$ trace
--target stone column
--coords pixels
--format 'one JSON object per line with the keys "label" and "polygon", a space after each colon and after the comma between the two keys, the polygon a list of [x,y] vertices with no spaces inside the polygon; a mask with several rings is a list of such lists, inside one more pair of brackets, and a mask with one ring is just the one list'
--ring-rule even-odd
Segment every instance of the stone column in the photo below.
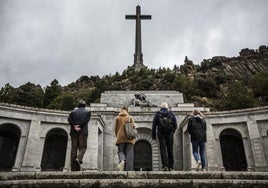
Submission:
{"label": "stone column", "polygon": [[98,168],[101,172],[103,169],[103,130],[102,128],[98,126]]}
{"label": "stone column", "polygon": [[[114,167],[118,164],[117,147],[115,144],[114,122],[115,115],[111,114],[107,114],[105,120],[105,124],[106,126],[104,130],[103,141],[103,166],[104,170],[114,170]],[[117,113],[116,114],[117,116]]]}
{"label": "stone column", "polygon": [[213,128],[209,120],[206,120],[207,124],[207,134],[206,151],[206,156],[207,160],[206,165],[209,171],[210,170],[217,170],[219,169],[218,166],[217,156],[220,156],[221,158],[221,154],[218,152],[217,151],[219,150],[215,150],[216,146],[216,143],[215,138],[213,132]]}
{"label": "stone column", "polygon": [[[40,171],[42,170],[41,167],[42,160],[43,154],[43,152],[40,152],[39,160],[38,161],[36,165],[36,170],[37,168],[39,172]],[[39,147],[40,151],[44,151],[44,149],[46,138],[45,136],[41,136],[40,139],[40,149]]]}
{"label": "stone column", "polygon": [[[261,135],[260,135],[258,126],[256,121],[252,116],[248,117],[247,124],[250,141],[251,144],[254,161],[255,171],[262,171],[263,169],[266,165],[263,146],[261,140]],[[248,161],[249,161],[248,157],[247,160]]]}
{"label": "stone column", "polygon": [[69,135],[68,138],[68,139],[66,151],[66,155],[65,164],[63,170],[64,172],[72,170],[71,169],[71,156],[70,158],[71,152],[71,139]]}
{"label": "stone column", "polygon": [[41,122],[37,116],[34,116],[32,120],[30,126],[29,132],[28,134],[28,138],[26,146],[27,146],[25,152],[23,161],[21,169],[21,171],[40,171],[40,168],[38,164],[40,164],[40,158],[41,153],[40,148],[42,148],[40,144],[40,140],[39,136],[41,124]]}
{"label": "stone column", "polygon": [[245,150],[245,154],[247,162],[247,170],[249,171],[253,171],[254,162],[252,161],[254,161],[252,152],[251,147],[251,145],[249,140],[246,136],[244,139],[243,137],[243,143]]}
{"label": "stone column", "polygon": [[223,162],[221,149],[220,140],[219,138],[215,138],[215,152],[217,156],[218,169],[221,171],[225,171],[225,167],[223,166]]}
{"label": "stone column", "polygon": [[97,170],[98,168],[98,129],[97,122],[95,118],[92,118],[89,123],[88,128],[88,135],[87,146],[87,150],[85,154],[83,159],[82,170]]}
{"label": "stone column", "polygon": [[[182,139],[181,135],[182,129],[179,127],[178,127],[174,135],[174,147],[173,151],[174,155],[174,169],[178,170],[182,170],[182,166],[183,166],[182,162],[183,157],[182,156],[183,152],[182,143]],[[178,120],[183,119],[181,118],[177,118]],[[180,124],[179,121],[178,124]]]}
{"label": "stone column", "polygon": [[196,169],[196,162],[194,158],[193,154],[192,150],[193,152],[192,147],[192,145],[190,141],[190,150],[191,156],[190,154],[191,158],[190,156],[191,160],[191,161],[190,165],[191,163],[190,168],[191,171],[195,171]]}
{"label": "stone column", "polygon": [[186,129],[186,127],[184,127],[182,131],[181,137],[182,136],[183,157],[182,166],[183,170],[191,170],[192,166],[192,151],[190,138],[189,134]]}
{"label": "stone column", "polygon": [[27,141],[25,134],[24,136],[21,136],[18,146],[16,157],[15,163],[12,169],[12,171],[19,171],[21,167],[23,159],[25,149],[26,145],[26,141]]}

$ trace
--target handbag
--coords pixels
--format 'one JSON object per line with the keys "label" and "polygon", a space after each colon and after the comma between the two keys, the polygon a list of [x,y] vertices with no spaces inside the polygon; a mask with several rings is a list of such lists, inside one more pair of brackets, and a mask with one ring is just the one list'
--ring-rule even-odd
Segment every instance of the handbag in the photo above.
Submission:
{"label": "handbag", "polygon": [[136,137],[137,133],[138,133],[136,128],[135,127],[134,123],[130,122],[130,117],[128,117],[128,122],[125,123],[125,131],[128,139],[132,139]]}

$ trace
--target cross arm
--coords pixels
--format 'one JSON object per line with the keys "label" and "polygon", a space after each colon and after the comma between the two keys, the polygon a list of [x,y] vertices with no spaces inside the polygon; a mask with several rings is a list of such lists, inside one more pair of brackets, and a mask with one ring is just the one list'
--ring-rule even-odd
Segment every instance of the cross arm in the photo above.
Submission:
{"label": "cross arm", "polygon": [[138,17],[135,15],[127,15],[126,14],[125,19],[136,19]]}
{"label": "cross arm", "polygon": [[140,19],[151,19],[151,15],[140,15]]}
{"label": "cross arm", "polygon": [[[126,14],[125,19],[137,19],[137,16],[135,15],[127,15]],[[140,15],[139,18],[142,19],[151,19],[151,15]]]}

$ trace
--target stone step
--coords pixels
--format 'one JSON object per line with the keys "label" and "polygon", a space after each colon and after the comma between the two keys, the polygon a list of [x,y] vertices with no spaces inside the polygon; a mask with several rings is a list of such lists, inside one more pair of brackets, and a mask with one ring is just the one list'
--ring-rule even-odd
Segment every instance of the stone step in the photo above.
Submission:
{"label": "stone step", "polygon": [[268,188],[268,172],[187,172],[183,171],[161,172],[128,172],[106,171],[98,172],[100,171],[82,171],[80,172],[0,172],[0,187],[5,188],[10,187],[14,188],[27,187],[44,188],[53,187],[57,188],[66,187],[74,188],[79,187],[107,187],[111,188],[115,187],[119,188],[128,187],[155,187],[153,188],[163,187],[198,188],[248,188]]}

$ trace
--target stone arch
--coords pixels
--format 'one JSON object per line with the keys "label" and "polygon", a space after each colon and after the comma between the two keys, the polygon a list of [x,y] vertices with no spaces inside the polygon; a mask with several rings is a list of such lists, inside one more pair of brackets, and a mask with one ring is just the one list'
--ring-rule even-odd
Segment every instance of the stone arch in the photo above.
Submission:
{"label": "stone arch", "polygon": [[152,150],[151,145],[148,141],[144,140],[140,140],[136,142],[134,146],[134,170],[137,171],[141,170],[142,171],[152,171]]}
{"label": "stone arch", "polygon": [[240,132],[235,129],[231,128],[228,128],[223,130],[220,134],[220,142],[222,157],[223,162],[223,166],[224,166],[226,171],[246,171],[247,169],[247,165],[244,147],[242,136]]}
{"label": "stone arch", "polygon": [[66,156],[67,145],[68,139],[68,135],[64,129],[58,128],[54,128],[49,131],[48,132],[45,138],[45,142],[43,152],[41,166],[41,170],[43,171],[47,171],[51,170],[56,171],[54,170],[59,171],[63,170],[65,164]]}
{"label": "stone arch", "polygon": [[240,133],[240,134],[242,138],[246,138],[247,136],[247,135],[244,129],[241,128],[243,127],[238,126],[234,126],[234,123],[233,125],[223,126],[219,126],[215,133],[215,139],[219,139],[220,138],[220,134],[226,129],[232,129]]}
{"label": "stone arch", "polygon": [[150,133],[151,133],[151,131],[150,129],[142,128],[138,128],[138,134],[136,138],[136,144],[139,141],[145,141],[151,145],[152,161],[152,170],[155,171],[159,170],[159,153],[158,146],[156,140],[153,140]]}
{"label": "stone arch", "polygon": [[18,147],[21,135],[21,131],[17,125],[9,123],[5,123],[5,124],[0,125],[0,170],[5,171],[11,171],[15,163],[16,158],[17,154]]}

